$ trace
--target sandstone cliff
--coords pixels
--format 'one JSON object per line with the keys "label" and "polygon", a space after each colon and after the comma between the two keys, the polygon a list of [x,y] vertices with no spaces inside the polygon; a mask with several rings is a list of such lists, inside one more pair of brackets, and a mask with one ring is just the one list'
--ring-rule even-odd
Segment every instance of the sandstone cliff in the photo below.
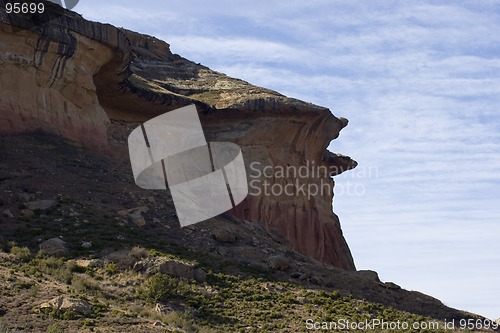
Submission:
{"label": "sandstone cliff", "polygon": [[[260,189],[265,182],[289,188],[295,194],[262,192],[252,194],[232,212],[243,219],[262,223],[270,233],[276,233],[295,250],[322,261],[347,270],[355,270],[352,257],[342,234],[338,218],[332,211],[332,176],[355,167],[357,163],[348,157],[326,151],[327,146],[347,124],[347,119],[334,117],[328,109],[287,97],[273,91],[253,86],[241,80],[234,79],[171,53],[168,44],[155,38],[108,25],[86,21],[76,13],[64,11],[38,27],[28,20],[0,13],[0,134],[14,134],[40,130],[57,134],[67,139],[99,150],[109,150],[106,132],[110,120],[144,121],[155,116],[192,103],[197,105],[208,141],[230,141],[241,145],[248,168],[248,173]],[[306,175],[288,174],[282,177],[274,172],[280,168],[307,169]],[[322,193],[313,195],[299,191],[300,186],[314,184],[323,189]],[[49,6],[49,11],[61,11],[53,6]],[[272,171],[264,175],[264,169]]]}

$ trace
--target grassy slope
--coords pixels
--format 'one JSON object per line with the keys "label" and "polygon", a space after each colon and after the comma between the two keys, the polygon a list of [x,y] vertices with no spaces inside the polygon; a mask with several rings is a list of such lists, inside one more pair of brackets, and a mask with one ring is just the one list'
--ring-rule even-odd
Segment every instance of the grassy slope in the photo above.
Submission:
{"label": "grassy slope", "polygon": [[[318,322],[345,320],[355,322],[374,320],[433,323],[437,320],[350,296],[348,292],[280,278],[264,267],[244,265],[237,261],[221,260],[212,247],[203,247],[204,238],[200,238],[196,247],[182,242],[185,236],[199,231],[178,228],[171,201],[165,193],[155,192],[152,197],[146,197],[150,192],[137,189],[128,175],[128,165],[117,163],[106,157],[92,155],[79,148],[64,144],[53,138],[44,136],[30,136],[14,138],[2,138],[0,144],[2,155],[0,162],[0,212],[9,209],[17,217],[0,216],[0,245],[6,253],[0,253],[0,332],[239,332],[306,332],[306,320],[310,318]],[[131,266],[142,257],[169,257],[199,264],[209,274],[205,282],[173,278],[166,275],[145,275],[134,271]],[[59,295],[64,295],[87,300],[93,305],[93,313],[85,318],[59,312],[39,313],[36,306]],[[36,255],[40,241],[61,235],[71,248],[70,256],[62,259]],[[156,220],[141,228],[117,216],[116,212],[120,209],[142,205],[150,205],[147,221]],[[32,195],[32,199],[57,199],[57,206],[47,211],[35,211],[33,217],[18,217],[25,205],[22,194]],[[392,332],[452,332],[452,330],[419,329],[415,330],[388,330]],[[104,259],[100,267],[86,267],[90,259]],[[170,309],[163,315],[154,310],[158,302]],[[92,241],[92,248],[81,247],[82,241]],[[162,322],[163,326],[152,326],[155,321]],[[378,328],[366,332],[379,332],[384,331]]]}

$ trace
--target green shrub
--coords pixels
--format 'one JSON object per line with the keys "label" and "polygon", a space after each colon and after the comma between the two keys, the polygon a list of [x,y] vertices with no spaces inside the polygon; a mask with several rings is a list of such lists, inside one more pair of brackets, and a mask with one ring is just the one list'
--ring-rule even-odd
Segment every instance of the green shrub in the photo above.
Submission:
{"label": "green shrub", "polygon": [[138,260],[150,257],[150,253],[145,248],[137,246],[136,246],[132,248],[129,253],[129,256],[137,260]]}
{"label": "green shrub", "polygon": [[10,253],[14,255],[17,259],[24,261],[29,261],[31,257],[31,252],[29,248],[25,247],[14,246],[10,249]]}
{"label": "green shrub", "polygon": [[74,269],[72,265],[65,265],[63,258],[45,257],[42,256],[37,258],[32,261],[32,265],[39,271],[50,275],[60,282],[67,284],[70,284],[73,276],[72,270]]}

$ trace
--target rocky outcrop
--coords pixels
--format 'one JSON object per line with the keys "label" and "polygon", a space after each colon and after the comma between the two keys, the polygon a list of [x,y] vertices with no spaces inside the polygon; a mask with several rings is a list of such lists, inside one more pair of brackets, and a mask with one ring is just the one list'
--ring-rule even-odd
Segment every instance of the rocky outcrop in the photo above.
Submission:
{"label": "rocky outcrop", "polygon": [[[347,270],[355,270],[352,257],[342,234],[338,218],[332,211],[332,192],[334,183],[331,177],[356,166],[356,162],[346,156],[331,153],[325,150],[329,144],[347,124],[347,119],[334,117],[328,109],[287,97],[270,90],[253,86],[242,80],[234,79],[171,53],[168,44],[155,38],[108,25],[87,21],[73,12],[65,11],[40,27],[0,12],[0,134],[11,134],[41,130],[58,134],[72,141],[103,150],[109,149],[105,130],[110,120],[143,121],[177,108],[193,103],[197,105],[207,141],[231,141],[241,146],[247,166],[248,176],[251,183],[250,195],[231,212],[240,218],[260,223],[268,230],[280,234],[292,248],[319,260]],[[57,7],[47,6],[51,10]]]}
{"label": "rocky outcrop", "polygon": [[58,238],[52,238],[40,244],[40,253],[56,257],[63,257],[68,255],[69,251],[66,244],[62,239]]}
{"label": "rocky outcrop", "polygon": [[71,298],[63,296],[59,296],[47,302],[41,304],[38,308],[41,312],[48,313],[55,311],[62,313],[68,313],[68,317],[84,317],[92,315],[92,306],[86,300]]}

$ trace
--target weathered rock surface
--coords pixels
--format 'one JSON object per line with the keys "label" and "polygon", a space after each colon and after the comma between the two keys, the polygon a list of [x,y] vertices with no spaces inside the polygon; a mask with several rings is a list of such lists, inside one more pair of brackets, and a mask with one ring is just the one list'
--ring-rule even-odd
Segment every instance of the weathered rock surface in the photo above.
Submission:
{"label": "weathered rock surface", "polygon": [[63,257],[68,255],[69,251],[66,245],[66,242],[59,238],[52,238],[40,244],[40,252],[47,255],[57,257]]}
{"label": "weathered rock surface", "polygon": [[59,296],[49,301],[44,303],[39,306],[40,311],[52,310],[56,310],[60,311],[64,313],[68,312],[74,315],[85,316],[89,316],[92,312],[92,308],[90,304],[86,301],[81,299],[74,299],[63,296]]}
{"label": "weathered rock surface", "polygon": [[[66,10],[66,14],[55,18],[42,27],[33,27],[0,11],[0,134],[12,134],[41,130],[60,135],[69,140],[102,150],[110,148],[105,131],[111,119],[122,121],[143,121],[177,108],[193,103],[197,105],[207,141],[231,141],[241,146],[248,169],[249,181],[254,180],[255,187],[245,201],[232,210],[238,217],[262,224],[267,230],[280,234],[293,249],[319,260],[347,270],[355,270],[351,254],[342,234],[338,218],[332,211],[333,176],[355,167],[357,163],[348,157],[326,151],[327,146],[347,124],[347,119],[334,117],[328,109],[287,97],[271,90],[255,87],[241,80],[234,79],[171,53],[168,44],[155,38],[108,25],[87,21],[75,13]],[[279,167],[306,170],[306,176],[288,175],[281,177],[275,174]],[[266,183],[290,191],[267,195],[263,190]],[[267,168],[272,168],[270,177],[261,172]],[[309,185],[322,192],[311,191]],[[20,30],[13,34],[12,26]],[[305,185],[306,191],[300,190]]]}

